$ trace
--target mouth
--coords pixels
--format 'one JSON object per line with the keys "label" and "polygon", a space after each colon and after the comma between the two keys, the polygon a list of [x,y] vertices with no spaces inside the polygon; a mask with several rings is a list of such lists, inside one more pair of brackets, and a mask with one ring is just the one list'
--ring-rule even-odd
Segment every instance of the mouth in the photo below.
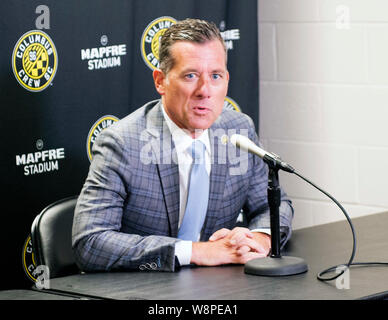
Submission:
{"label": "mouth", "polygon": [[210,108],[203,106],[194,106],[193,109],[194,113],[200,115],[205,115],[211,112]]}

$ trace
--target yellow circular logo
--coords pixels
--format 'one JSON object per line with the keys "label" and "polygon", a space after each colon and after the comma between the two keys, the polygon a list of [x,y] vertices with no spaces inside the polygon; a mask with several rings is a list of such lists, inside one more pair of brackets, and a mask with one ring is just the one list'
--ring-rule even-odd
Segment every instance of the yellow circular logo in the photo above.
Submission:
{"label": "yellow circular logo", "polygon": [[90,130],[87,139],[87,154],[90,161],[92,160],[92,148],[97,137],[102,131],[113,124],[120,120],[116,117],[111,115],[106,115],[97,120],[93,125]]}
{"label": "yellow circular logo", "polygon": [[143,59],[147,66],[153,70],[159,67],[159,47],[160,39],[164,32],[172,25],[176,23],[176,21],[173,17],[163,16],[165,17],[160,17],[152,21],[146,28],[143,33],[141,40],[141,54]]}
{"label": "yellow circular logo", "polygon": [[236,111],[241,112],[241,110],[239,106],[234,100],[227,96],[224,99],[224,108],[228,110],[234,110]]}
{"label": "yellow circular logo", "polygon": [[31,239],[31,235],[29,235],[25,241],[23,248],[22,259],[23,269],[28,278],[34,282],[36,282],[36,278],[33,275],[36,268],[36,263],[34,258],[32,242]]}
{"label": "yellow circular logo", "polygon": [[34,30],[26,33],[19,39],[14,48],[12,56],[12,67],[15,76],[20,85],[31,92],[38,92],[47,88],[54,78],[57,68],[57,63],[58,61],[56,49],[52,40],[45,32],[38,30]]}

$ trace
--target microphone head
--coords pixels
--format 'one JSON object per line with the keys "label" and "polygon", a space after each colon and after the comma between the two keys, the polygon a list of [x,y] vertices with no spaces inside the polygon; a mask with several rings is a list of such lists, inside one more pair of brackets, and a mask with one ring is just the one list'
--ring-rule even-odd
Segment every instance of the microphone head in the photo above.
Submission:
{"label": "microphone head", "polygon": [[255,154],[260,157],[262,158],[266,155],[266,151],[260,148],[252,141],[247,137],[239,134],[233,134],[230,139],[231,143],[237,147],[245,151]]}
{"label": "microphone head", "polygon": [[238,135],[234,134],[230,137],[230,142],[235,146],[236,146],[237,138],[236,136]]}
{"label": "microphone head", "polygon": [[230,142],[235,146],[241,149],[254,154],[258,156],[263,159],[268,164],[270,160],[271,164],[275,163],[278,167],[283,170],[291,173],[295,171],[291,166],[281,160],[280,157],[272,153],[269,153],[259,147],[252,141],[248,137],[241,135],[237,134],[233,134],[230,139]]}
{"label": "microphone head", "polygon": [[252,141],[247,137],[243,135],[237,134],[233,134],[230,139],[231,143],[235,146],[245,150],[245,151],[249,151],[253,148],[252,147],[256,146],[253,141]]}

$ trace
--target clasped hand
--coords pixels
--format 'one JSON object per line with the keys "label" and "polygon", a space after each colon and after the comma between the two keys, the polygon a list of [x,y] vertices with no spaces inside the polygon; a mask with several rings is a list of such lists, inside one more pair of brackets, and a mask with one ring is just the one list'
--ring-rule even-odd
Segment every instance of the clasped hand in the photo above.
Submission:
{"label": "clasped hand", "polygon": [[198,265],[205,265],[212,266],[224,264],[243,264],[252,259],[265,257],[268,255],[271,245],[270,236],[264,233],[258,232],[253,232],[246,228],[238,227],[231,230],[224,228],[217,231],[211,236],[207,242],[193,242],[192,257],[191,262]]}

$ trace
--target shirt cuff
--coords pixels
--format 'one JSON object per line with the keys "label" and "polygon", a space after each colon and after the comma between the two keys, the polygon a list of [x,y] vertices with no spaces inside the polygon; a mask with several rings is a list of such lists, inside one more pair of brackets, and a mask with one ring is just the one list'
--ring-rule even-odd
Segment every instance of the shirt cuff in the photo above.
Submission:
{"label": "shirt cuff", "polygon": [[176,242],[175,247],[175,255],[178,259],[179,262],[181,266],[190,264],[192,252],[192,241],[187,241],[184,240]]}

